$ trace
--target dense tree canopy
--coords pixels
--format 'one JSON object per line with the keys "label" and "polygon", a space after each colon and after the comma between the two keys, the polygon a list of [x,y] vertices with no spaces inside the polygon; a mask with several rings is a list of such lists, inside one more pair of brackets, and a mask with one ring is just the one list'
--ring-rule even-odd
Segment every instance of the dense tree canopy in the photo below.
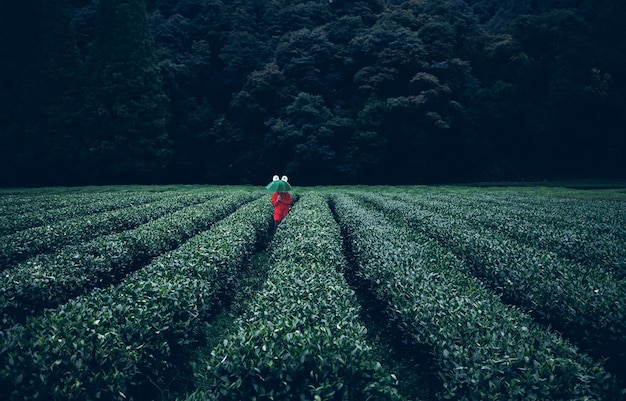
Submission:
{"label": "dense tree canopy", "polygon": [[95,35],[91,55],[88,61],[86,79],[87,91],[82,119],[85,124],[82,164],[88,167],[86,176],[89,180],[125,182],[126,178],[155,181],[165,168],[169,151],[166,128],[167,99],[162,86],[162,80],[154,50],[153,39],[149,31],[145,6],[142,0],[130,0],[121,2],[114,0],[100,0],[98,5]]}
{"label": "dense tree canopy", "polygon": [[495,179],[541,179],[563,177],[626,177],[626,53],[624,20],[626,13],[624,2],[581,0],[354,0],[92,0],[0,1],[0,185],[38,185],[120,183],[263,183],[274,174],[289,174],[297,185],[353,183],[421,183]]}

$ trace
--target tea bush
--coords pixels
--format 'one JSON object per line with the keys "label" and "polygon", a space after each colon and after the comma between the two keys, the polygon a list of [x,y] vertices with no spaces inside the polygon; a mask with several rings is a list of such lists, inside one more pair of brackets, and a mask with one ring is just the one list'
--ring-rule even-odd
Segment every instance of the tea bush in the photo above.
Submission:
{"label": "tea bush", "polygon": [[546,330],[532,321],[529,316],[502,303],[499,298],[466,273],[470,270],[461,261],[430,238],[410,231],[384,217],[380,212],[369,210],[346,195],[333,195],[332,200],[345,234],[349,240],[358,270],[375,297],[388,308],[389,317],[415,344],[426,344],[431,347],[443,385],[442,399],[511,400],[547,399],[554,400],[593,399],[597,397],[608,400],[618,395],[614,382],[603,368],[553,332]]}
{"label": "tea bush", "polygon": [[184,208],[168,215],[153,220],[133,230],[100,237],[84,244],[64,248],[53,254],[43,254],[31,259],[15,268],[0,273],[0,311],[2,319],[0,328],[6,327],[46,307],[55,307],[73,297],[87,292],[94,287],[100,287],[119,280],[127,274],[145,264],[152,258],[172,249],[199,232],[207,229],[217,221],[233,211],[240,205],[254,198],[249,194],[241,192],[228,194],[200,204]]}
{"label": "tea bush", "polygon": [[5,269],[14,263],[25,259],[30,256],[50,252],[61,246],[75,244],[114,232],[119,232],[139,226],[156,218],[209,198],[214,195],[199,195],[195,194],[168,198],[157,202],[128,207],[116,210],[78,217],[58,222],[54,224],[35,227],[6,236],[0,237],[0,271]]}
{"label": "tea bush", "polygon": [[[590,267],[598,267],[615,274],[618,279],[626,278],[626,232],[623,227],[626,226],[626,214],[616,202],[593,202],[595,208],[589,208],[588,202],[568,200],[552,201],[544,200],[544,204],[530,203],[528,209],[516,202],[519,196],[490,196],[473,194],[462,196],[455,194],[446,194],[426,197],[405,195],[393,197],[404,202],[435,212],[440,215],[462,220],[473,225],[481,225],[489,229],[535,247],[546,250]],[[513,199],[509,202],[505,201],[509,198]],[[606,219],[611,215],[611,220]]]}
{"label": "tea bush", "polygon": [[564,259],[552,252],[537,249],[500,235],[492,230],[474,226],[461,219],[449,218],[436,212],[427,210],[406,202],[402,202],[377,195],[361,195],[387,213],[406,223],[415,230],[437,239],[443,246],[468,262],[474,274],[491,288],[501,294],[503,299],[519,306],[561,331],[570,339],[594,354],[622,358],[626,355],[626,305],[623,301],[626,297],[626,287],[611,274],[601,269],[578,264]]}
{"label": "tea bush", "polygon": [[379,364],[373,360],[372,351],[365,338],[366,330],[359,318],[359,309],[354,293],[345,282],[341,272],[345,265],[340,234],[324,197],[311,194],[304,195],[278,229],[270,248],[270,269],[267,281],[247,312],[238,321],[232,332],[211,353],[210,359],[206,363],[205,377],[198,391],[189,396],[187,400],[245,400],[260,399],[299,400],[366,400],[399,399],[389,372],[385,373]]}
{"label": "tea bush", "polygon": [[182,352],[190,352],[196,340],[198,322],[209,315],[221,292],[254,251],[257,241],[268,229],[272,209],[265,198],[246,205],[205,232],[194,237],[179,248],[155,259],[147,266],[131,275],[119,284],[81,296],[56,309],[27,320],[24,325],[18,325],[0,333],[0,400],[88,400],[99,399],[112,400],[137,399],[148,390],[163,385],[178,367],[174,363]]}
{"label": "tea bush", "polygon": [[[624,284],[619,272],[626,238],[624,202],[554,198],[509,192],[427,187],[377,188],[307,189],[293,195],[298,201],[276,232],[266,251],[272,212],[267,191],[237,187],[115,187],[0,191],[0,283],[0,400],[64,400],[267,399],[400,400],[410,374],[416,387],[427,369],[436,371],[435,384],[405,395],[428,394],[426,399],[481,400],[620,400],[626,396],[605,369],[626,361],[624,334]],[[430,356],[397,353],[404,347],[430,351]],[[392,336],[405,344],[388,354]]]}
{"label": "tea bush", "polygon": [[144,204],[158,200],[161,195],[141,193],[129,194],[113,194],[107,193],[96,196],[84,194],[69,196],[51,196],[41,195],[36,197],[36,201],[26,199],[22,202],[11,207],[0,207],[0,235],[6,235],[37,226],[48,225],[72,218],[133,206]]}

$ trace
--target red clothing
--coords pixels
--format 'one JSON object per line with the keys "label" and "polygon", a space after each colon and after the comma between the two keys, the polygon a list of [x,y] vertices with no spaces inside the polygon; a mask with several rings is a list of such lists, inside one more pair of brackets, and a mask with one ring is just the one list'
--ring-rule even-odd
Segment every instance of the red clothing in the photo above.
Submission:
{"label": "red clothing", "polygon": [[282,193],[275,192],[272,197],[271,202],[274,207],[274,221],[280,222],[288,214],[292,201],[292,196],[287,192],[280,192]]}

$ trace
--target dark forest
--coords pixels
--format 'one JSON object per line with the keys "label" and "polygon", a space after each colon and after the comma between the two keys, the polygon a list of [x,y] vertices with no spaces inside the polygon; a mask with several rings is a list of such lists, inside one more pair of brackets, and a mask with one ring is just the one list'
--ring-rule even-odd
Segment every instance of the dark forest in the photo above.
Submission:
{"label": "dark forest", "polygon": [[614,0],[232,0],[1,0],[0,5],[0,186],[197,183],[202,184],[265,184],[273,174],[288,174],[295,185],[355,184],[418,184],[498,180],[538,180],[564,178],[626,178],[626,17],[626,2]]}

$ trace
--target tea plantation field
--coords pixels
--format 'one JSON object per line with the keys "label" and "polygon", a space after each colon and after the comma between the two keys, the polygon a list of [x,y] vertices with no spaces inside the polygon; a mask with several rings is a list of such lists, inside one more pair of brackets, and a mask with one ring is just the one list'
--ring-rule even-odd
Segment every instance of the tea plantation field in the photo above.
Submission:
{"label": "tea plantation field", "polygon": [[290,215],[274,229],[269,194],[259,187],[169,186],[0,189],[0,400],[493,400],[622,400],[626,398],[626,239],[626,191],[618,189],[431,187],[342,187],[296,188]]}

